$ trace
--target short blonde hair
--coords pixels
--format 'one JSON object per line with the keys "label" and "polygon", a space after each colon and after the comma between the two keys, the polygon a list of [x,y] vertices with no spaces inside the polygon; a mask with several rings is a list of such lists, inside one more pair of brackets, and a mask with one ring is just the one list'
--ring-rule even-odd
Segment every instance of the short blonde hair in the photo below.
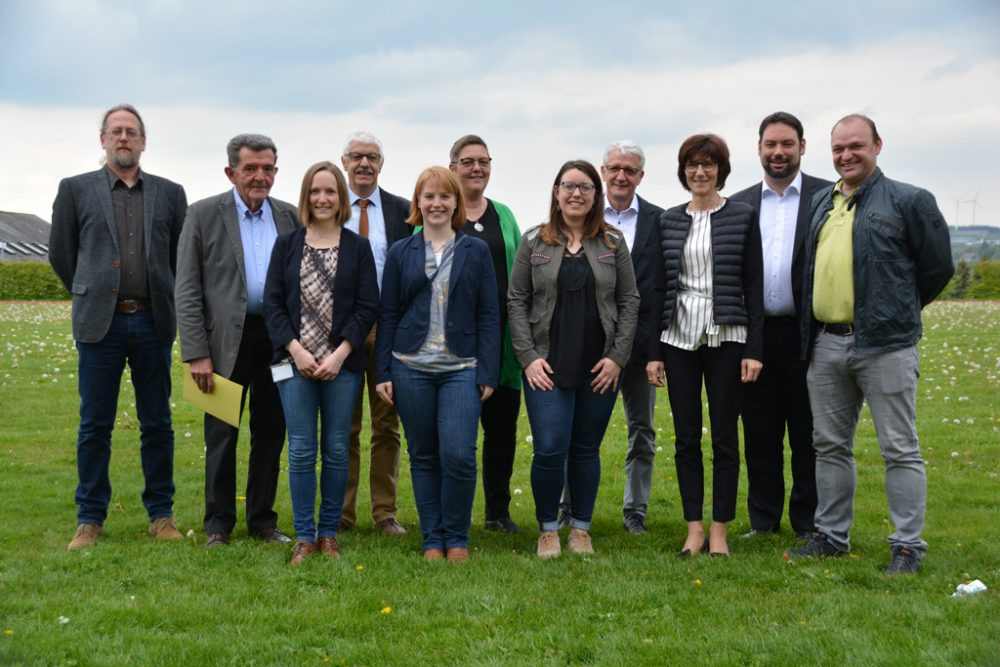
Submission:
{"label": "short blonde hair", "polygon": [[349,190],[346,179],[339,167],[329,161],[321,161],[308,168],[303,178],[298,207],[298,213],[300,221],[307,228],[312,222],[309,204],[309,197],[315,175],[326,170],[332,173],[337,184],[339,202],[336,213],[335,222],[340,227],[351,218],[351,207]]}
{"label": "short blonde hair", "polygon": [[441,166],[433,166],[424,170],[417,179],[411,204],[410,213],[406,221],[409,225],[418,226],[423,225],[423,219],[419,207],[419,201],[421,193],[429,182],[434,181],[456,197],[456,207],[451,219],[451,228],[457,230],[464,226],[467,220],[464,198],[460,184],[456,175],[450,170]]}

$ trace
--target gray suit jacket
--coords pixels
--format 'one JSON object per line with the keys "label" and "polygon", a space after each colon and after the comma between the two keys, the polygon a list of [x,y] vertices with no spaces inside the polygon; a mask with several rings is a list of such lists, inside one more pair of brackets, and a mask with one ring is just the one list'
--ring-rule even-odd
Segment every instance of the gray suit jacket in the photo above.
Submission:
{"label": "gray suit jacket", "polygon": [[[176,290],[177,313],[182,360],[187,362],[202,357],[210,357],[215,373],[227,377],[232,373],[240,345],[246,311],[247,290],[243,250],[233,191],[227,192],[195,202],[189,207],[180,240]],[[278,235],[300,226],[296,207],[280,200],[269,198]]]}
{"label": "gray suit jacket", "polygon": [[[794,240],[792,264],[792,279],[793,297],[797,314],[801,312],[801,294],[804,270],[804,254],[803,249],[809,226],[810,203],[814,194],[825,187],[831,185],[830,181],[810,176],[802,172],[802,186]],[[739,201],[749,204],[759,213],[762,194],[762,184],[758,183],[735,194],[730,197],[733,201]],[[762,221],[761,227],[765,226]]]}
{"label": "gray suit jacket", "polygon": [[[55,272],[72,296],[72,326],[74,338],[79,342],[94,343],[104,340],[114,315],[120,281],[121,261],[107,168],[61,180],[53,208],[49,245],[49,260]],[[174,302],[174,284],[178,242],[187,206],[186,195],[181,186],[166,179],[142,172],[144,212],[144,245],[150,304],[157,334],[164,343],[172,342],[176,333]]]}

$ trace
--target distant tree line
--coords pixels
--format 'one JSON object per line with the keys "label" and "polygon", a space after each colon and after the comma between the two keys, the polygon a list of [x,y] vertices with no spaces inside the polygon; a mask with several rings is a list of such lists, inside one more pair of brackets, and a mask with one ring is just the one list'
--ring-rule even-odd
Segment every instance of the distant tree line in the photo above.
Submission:
{"label": "distant tree line", "polygon": [[995,299],[1000,299],[1000,260],[982,258],[972,263],[964,259],[957,262],[954,276],[943,292],[942,297],[948,299],[990,300]]}

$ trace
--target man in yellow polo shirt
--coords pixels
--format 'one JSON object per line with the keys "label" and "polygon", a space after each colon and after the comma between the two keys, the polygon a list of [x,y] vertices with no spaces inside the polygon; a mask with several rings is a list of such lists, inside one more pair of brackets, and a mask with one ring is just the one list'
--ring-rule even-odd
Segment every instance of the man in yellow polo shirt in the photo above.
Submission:
{"label": "man in yellow polo shirt", "polygon": [[801,548],[784,552],[786,558],[839,556],[849,552],[856,480],[853,439],[863,401],[868,401],[886,468],[886,493],[895,530],[888,538],[892,556],[886,571],[891,574],[916,574],[928,547],[921,537],[926,504],[926,476],[916,431],[917,344],[922,332],[920,310],[940,294],[954,272],[948,229],[932,195],[925,190],[886,178],[875,164],[883,143],[871,118],[854,113],[836,122],[831,135],[833,163],[842,180],[813,197],[803,294],[803,349],[812,355],[807,378],[813,416],[818,506],[815,517],[816,532]]}

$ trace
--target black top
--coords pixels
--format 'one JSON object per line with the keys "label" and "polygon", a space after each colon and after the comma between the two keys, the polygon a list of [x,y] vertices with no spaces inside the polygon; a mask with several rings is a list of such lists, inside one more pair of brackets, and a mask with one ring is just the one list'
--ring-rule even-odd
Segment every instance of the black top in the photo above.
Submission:
{"label": "black top", "polygon": [[[480,239],[487,243],[493,263],[497,286],[498,302],[500,306],[500,329],[504,332],[507,322],[507,300],[508,282],[505,241],[502,235],[498,213],[492,201],[487,198],[487,206],[479,221],[468,220],[462,231],[470,236]],[[481,231],[476,225],[482,226]]]}
{"label": "black top", "polygon": [[550,338],[551,346],[548,361],[553,371],[553,381],[556,386],[564,388],[578,388],[591,378],[590,369],[601,359],[605,343],[605,336],[597,307],[595,278],[582,247],[575,255],[566,250],[559,271],[557,299],[551,322]]}

